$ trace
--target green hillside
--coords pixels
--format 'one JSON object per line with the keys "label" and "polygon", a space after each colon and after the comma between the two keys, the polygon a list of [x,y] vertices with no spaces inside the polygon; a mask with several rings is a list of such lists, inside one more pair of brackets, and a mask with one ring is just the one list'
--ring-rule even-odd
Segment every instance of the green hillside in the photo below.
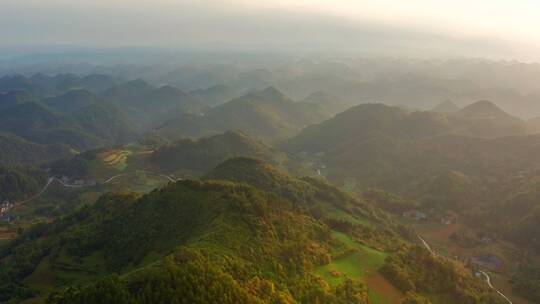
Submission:
{"label": "green hillside", "polygon": [[286,156],[282,153],[251,137],[240,131],[229,131],[222,134],[209,137],[201,138],[197,140],[186,139],[177,141],[159,148],[151,156],[150,161],[156,164],[161,168],[171,171],[178,170],[187,170],[192,171],[200,175],[206,172],[229,158],[241,156],[246,156],[260,158],[278,164],[286,161]]}
{"label": "green hillside", "polygon": [[185,113],[197,113],[205,106],[197,100],[197,98],[175,87],[168,85],[156,88],[142,80],[134,80],[111,88],[101,93],[101,97],[111,102],[123,110],[134,123],[139,127],[138,131],[147,131],[162,124],[163,122],[174,118]]}
{"label": "green hillside", "polygon": [[47,177],[44,171],[35,168],[18,166],[16,167],[0,167],[0,202],[4,202],[4,200],[8,200],[13,201],[18,200],[22,200],[38,193],[47,181]]}
{"label": "green hillside", "polygon": [[37,165],[71,156],[73,154],[67,146],[58,144],[48,145],[42,145],[30,142],[11,134],[0,133],[0,165],[6,166],[7,165]]}
{"label": "green hillside", "polygon": [[45,98],[45,99],[41,101],[44,104],[59,112],[64,113],[72,113],[82,108],[87,107],[93,105],[97,103],[103,102],[98,96],[86,90],[80,89],[78,90],[73,90],[69,91],[64,94],[57,96]]}
{"label": "green hillside", "polygon": [[[218,301],[224,303],[396,303],[403,294],[380,274],[387,265],[388,256],[393,256],[412,239],[408,230],[397,224],[383,212],[360,201],[319,180],[294,178],[265,162],[247,158],[236,158],[224,163],[208,174],[205,181],[179,181],[142,196],[128,193],[103,195],[94,205],[84,207],[49,224],[40,224],[28,229],[1,252],[0,296],[2,301],[32,297],[37,300],[48,298],[50,303],[153,303],[158,299],[168,302],[205,303]],[[462,285],[456,294],[468,293],[467,303],[500,303],[474,301],[475,297],[488,298],[489,291],[482,285],[474,284],[474,289]],[[418,293],[428,296],[430,292],[444,292],[435,284],[431,289],[417,289]],[[392,290],[393,298],[381,291],[377,282],[384,282]],[[417,264],[428,274],[431,270],[427,264]],[[473,280],[468,273],[461,273],[469,280]],[[378,281],[371,280],[379,274]]]}
{"label": "green hillside", "polygon": [[253,136],[266,140],[272,140],[283,139],[296,133],[302,128],[309,124],[319,122],[326,118],[328,114],[321,114],[315,105],[307,103],[296,103],[271,86],[270,88],[262,91],[248,94],[217,106],[206,111],[201,115],[176,118],[165,123],[156,130],[164,137],[174,139],[181,137],[198,137],[211,135],[223,132],[225,130],[241,130]]}

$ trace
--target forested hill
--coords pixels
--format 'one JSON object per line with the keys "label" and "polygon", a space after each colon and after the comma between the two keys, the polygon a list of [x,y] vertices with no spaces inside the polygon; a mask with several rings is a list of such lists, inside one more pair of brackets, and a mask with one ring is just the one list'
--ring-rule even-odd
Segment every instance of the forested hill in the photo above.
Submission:
{"label": "forested hill", "polygon": [[[47,298],[49,303],[154,303],[159,300],[168,303],[299,303],[371,303],[369,299],[379,291],[368,278],[368,273],[379,273],[385,275],[384,281],[399,294],[407,294],[407,299],[429,299],[434,292],[454,303],[501,303],[485,284],[446,260],[433,257],[407,240],[414,240],[414,236],[405,228],[395,224],[389,216],[323,182],[312,179],[296,179],[260,160],[237,158],[225,163],[209,174],[206,181],[179,181],[141,196],[133,194],[105,194],[94,205],[84,207],[51,223],[33,226],[0,252],[0,299],[13,301],[31,297],[38,301]],[[350,263],[350,271],[337,275],[331,269],[344,262]],[[412,264],[402,264],[409,259],[415,259]]]}
{"label": "forested hill", "polygon": [[71,156],[73,153],[68,146],[59,144],[47,145],[43,145],[30,142],[14,135],[4,133],[0,133],[0,165],[6,166],[7,165],[39,165],[48,162]]}
{"label": "forested hill", "polygon": [[270,87],[264,90],[248,94],[206,110],[200,115],[185,115],[163,123],[157,130],[165,138],[177,139],[179,137],[198,137],[212,135],[228,130],[242,130],[258,138],[268,141],[273,141],[293,135],[306,126],[313,123],[317,123],[329,117],[328,113],[321,112],[320,108],[316,104],[295,102],[273,87]]}
{"label": "forested hill", "polygon": [[286,147],[292,151],[327,152],[365,141],[375,136],[384,136],[396,139],[416,139],[449,134],[485,138],[494,138],[513,135],[524,135],[529,134],[527,123],[506,113],[492,103],[485,101],[480,101],[454,113],[441,113],[422,111],[409,112],[398,107],[393,107],[382,104],[363,104],[349,109],[324,122],[310,126],[288,141]]}
{"label": "forested hill", "polygon": [[199,140],[184,139],[165,145],[156,150],[151,156],[150,161],[162,168],[166,168],[169,170],[176,170],[181,169],[190,170],[202,174],[213,168],[224,161],[233,157],[246,156],[260,158],[276,164],[286,161],[287,155],[259,141],[254,139],[243,132],[235,130],[212,136],[198,139]]}
{"label": "forested hill", "polygon": [[15,166],[17,167],[0,167],[0,203],[2,203],[6,200],[13,202],[31,197],[40,191],[47,181],[47,176],[45,172],[41,170],[29,167]]}

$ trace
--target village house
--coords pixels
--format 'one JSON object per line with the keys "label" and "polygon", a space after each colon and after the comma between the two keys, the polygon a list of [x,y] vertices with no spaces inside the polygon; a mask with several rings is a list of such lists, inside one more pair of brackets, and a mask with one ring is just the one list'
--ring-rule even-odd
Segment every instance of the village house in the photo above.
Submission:
{"label": "village house", "polygon": [[470,264],[492,271],[501,271],[504,267],[504,263],[502,259],[495,255],[480,255],[482,256],[477,256],[470,258]]}
{"label": "village house", "polygon": [[12,208],[13,208],[14,204],[9,201],[10,200],[5,200],[0,206],[0,214],[3,214],[7,212]]}
{"label": "village house", "polygon": [[493,240],[489,237],[485,236],[481,238],[481,243],[486,244],[488,244],[492,242]]}
{"label": "village house", "polygon": [[427,219],[427,215],[423,212],[416,210],[412,210],[403,213],[403,217],[406,218],[416,220],[418,221]]}
{"label": "village house", "polygon": [[441,224],[445,225],[449,225],[453,224],[457,222],[458,216],[456,213],[448,211],[441,219]]}

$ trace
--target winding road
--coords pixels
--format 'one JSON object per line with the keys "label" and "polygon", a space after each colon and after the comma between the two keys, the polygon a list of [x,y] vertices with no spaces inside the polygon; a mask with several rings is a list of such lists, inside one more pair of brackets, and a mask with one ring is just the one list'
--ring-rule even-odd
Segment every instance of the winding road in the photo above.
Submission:
{"label": "winding road", "polygon": [[[140,170],[137,172],[142,172],[153,175],[162,177],[167,179],[171,182],[175,182],[181,180],[181,178],[175,179],[170,176],[153,172],[144,170]],[[110,182],[117,178],[128,175],[138,173],[136,172],[132,172],[128,173],[124,173],[116,175],[111,177],[105,181],[101,183],[102,185]]]}
{"label": "winding road", "polygon": [[[514,303],[506,296],[501,292],[494,287],[491,282],[491,277],[485,272],[481,270],[479,270],[479,274],[480,272],[486,279],[487,284],[490,288],[496,292],[502,297],[510,304]],[[425,248],[433,255],[437,256],[437,255],[432,249],[430,245],[419,235],[417,235],[417,236]]]}
{"label": "winding road", "polygon": [[479,274],[480,272],[486,279],[486,281],[489,287],[495,291],[502,297],[510,304],[513,304],[513,302],[501,292],[494,287],[491,282],[491,277],[485,272],[481,270],[479,270]]}
{"label": "winding road", "polygon": [[437,255],[436,254],[429,245],[421,236],[417,235],[417,236],[420,240],[425,248],[433,255]]}
{"label": "winding road", "polygon": [[16,205],[21,205],[26,203],[40,196],[47,190],[50,185],[55,179],[54,177],[50,177],[47,181],[46,185],[36,194],[30,198],[24,201],[16,203]]}
{"label": "winding road", "polygon": [[[38,193],[31,197],[23,201],[15,202],[15,206],[20,206],[29,202],[41,196],[49,187],[54,181],[56,181],[63,186],[69,188],[81,188],[95,186],[93,185],[84,185],[70,184],[66,183],[59,179],[54,177],[49,177],[46,184],[44,186]],[[165,178],[171,182],[175,182],[181,180],[181,178],[175,179],[167,175],[143,170],[137,171],[142,172]],[[109,178],[105,181],[99,184],[103,185],[107,184],[119,177],[125,176],[137,173],[138,172],[131,172],[129,173],[124,173],[113,176]]]}

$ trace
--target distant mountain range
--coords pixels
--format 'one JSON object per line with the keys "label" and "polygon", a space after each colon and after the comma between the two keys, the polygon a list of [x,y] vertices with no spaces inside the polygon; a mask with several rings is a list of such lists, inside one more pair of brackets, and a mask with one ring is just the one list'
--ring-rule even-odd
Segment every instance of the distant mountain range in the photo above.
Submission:
{"label": "distant mountain range", "polygon": [[170,86],[156,88],[141,80],[137,80],[119,84],[110,78],[99,75],[80,77],[73,75],[62,75],[54,76],[36,75],[29,78],[18,76],[0,78],[0,87],[10,90],[0,94],[0,116],[3,120],[0,124],[0,132],[10,133],[29,141],[41,144],[61,143],[72,147],[77,150],[84,150],[131,141],[166,121],[187,113],[197,113],[206,107],[201,99]]}
{"label": "distant mountain range", "polygon": [[294,134],[307,125],[325,120],[330,114],[320,112],[316,105],[307,103],[300,103],[292,101],[276,89],[271,87],[259,92],[251,93],[209,109],[197,115],[188,115],[168,121],[158,128],[157,132],[166,138],[193,137],[205,136],[219,133],[224,130],[243,130],[251,135],[262,139],[271,141],[285,138]]}
{"label": "distant mountain range", "polygon": [[73,89],[86,89],[96,93],[112,87],[119,83],[117,80],[109,76],[100,74],[93,74],[86,76],[80,76],[73,74],[59,74],[52,76],[41,74],[36,74],[29,77],[19,75],[5,76],[0,78],[0,92],[19,91],[24,91],[29,93],[38,97],[45,97],[51,95],[57,95]]}

